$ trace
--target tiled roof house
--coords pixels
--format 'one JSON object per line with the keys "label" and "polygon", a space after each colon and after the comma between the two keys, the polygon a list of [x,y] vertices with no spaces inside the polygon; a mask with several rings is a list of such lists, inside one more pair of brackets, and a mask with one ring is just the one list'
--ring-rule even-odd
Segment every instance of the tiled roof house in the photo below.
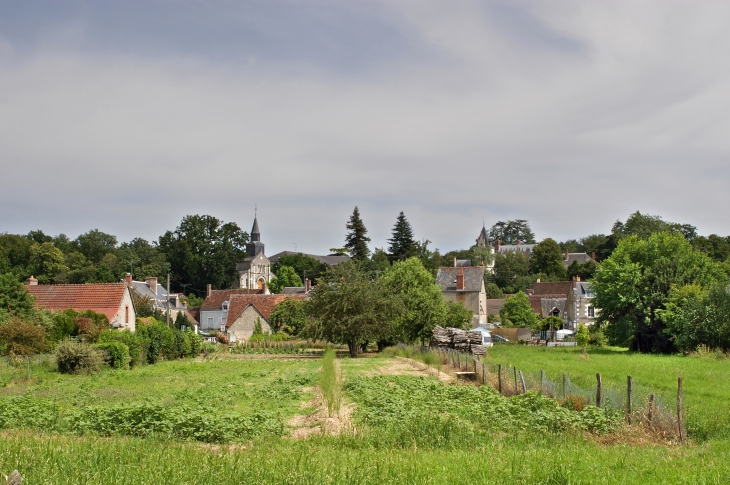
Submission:
{"label": "tiled roof house", "polygon": [[227,314],[226,327],[226,333],[232,341],[243,339],[247,339],[252,336],[257,319],[260,319],[263,332],[272,332],[272,327],[269,320],[274,308],[279,304],[288,299],[302,300],[306,299],[307,295],[299,294],[252,295],[240,294],[235,294],[231,296]]}

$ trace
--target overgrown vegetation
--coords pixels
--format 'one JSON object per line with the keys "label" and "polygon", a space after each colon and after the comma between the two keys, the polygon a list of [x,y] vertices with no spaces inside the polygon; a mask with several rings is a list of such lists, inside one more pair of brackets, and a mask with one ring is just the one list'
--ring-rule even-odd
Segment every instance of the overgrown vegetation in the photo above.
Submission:
{"label": "overgrown vegetation", "polygon": [[319,383],[328,412],[329,417],[339,416],[342,400],[342,388],[341,377],[336,364],[336,355],[333,349],[327,349],[323,355]]}

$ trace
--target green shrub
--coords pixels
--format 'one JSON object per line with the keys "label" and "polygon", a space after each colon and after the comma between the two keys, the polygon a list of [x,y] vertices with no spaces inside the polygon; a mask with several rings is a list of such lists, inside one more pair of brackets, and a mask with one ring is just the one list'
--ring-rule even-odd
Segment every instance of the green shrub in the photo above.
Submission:
{"label": "green shrub", "polygon": [[149,324],[142,323],[138,325],[136,331],[148,344],[146,350],[146,361],[150,364],[154,364],[159,361],[161,356],[169,356],[174,355],[175,336],[172,330],[166,326],[163,322],[157,321],[153,319]]}
{"label": "green shrub", "polygon": [[103,352],[104,352],[105,356],[104,360],[109,366],[115,369],[125,369],[129,368],[130,358],[129,348],[123,343],[115,341],[108,342],[97,344],[97,348]]}
{"label": "green shrub", "polygon": [[113,330],[109,329],[102,332],[99,338],[99,343],[115,342],[119,342],[127,346],[130,359],[129,365],[133,367],[141,364],[145,362],[146,354],[146,350],[149,345],[149,343],[141,334],[127,330]]}
{"label": "green shrub", "polygon": [[88,343],[68,340],[62,342],[57,346],[55,354],[59,372],[64,373],[92,373],[98,371],[103,364],[103,353],[98,349]]}
{"label": "green shrub", "polygon": [[587,346],[590,340],[590,336],[589,332],[587,328],[583,323],[578,323],[578,328],[575,335],[576,341],[579,346],[583,347]]}
{"label": "green shrub", "polygon": [[5,354],[24,355],[32,355],[41,353],[48,350],[49,346],[44,329],[38,325],[28,323],[16,317],[11,317],[7,323],[0,325],[0,345],[2,345],[2,350]]}

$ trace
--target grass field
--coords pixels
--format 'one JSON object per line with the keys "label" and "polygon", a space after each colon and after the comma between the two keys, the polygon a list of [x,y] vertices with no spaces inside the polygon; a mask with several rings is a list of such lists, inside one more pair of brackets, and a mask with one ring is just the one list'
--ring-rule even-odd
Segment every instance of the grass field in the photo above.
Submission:
{"label": "grass field", "polygon": [[[146,484],[323,483],[329,484],[514,483],[534,484],[612,483],[726,483],[730,479],[729,442],[718,437],[677,447],[650,441],[623,429],[616,432],[598,433],[555,427],[548,413],[552,404],[530,398],[503,398],[488,390],[469,386],[447,386],[416,371],[404,371],[392,357],[340,359],[345,402],[354,409],[351,426],[340,436],[315,435],[307,439],[290,438],[288,426],[281,434],[264,433],[223,445],[171,438],[159,432],[143,437],[116,434],[106,437],[94,432],[54,432],[11,426],[0,432],[0,473],[19,469],[28,483],[79,484],[93,483]],[[23,382],[28,370],[0,366],[0,406],[22,396],[53,400],[62,410],[95,406],[118,406],[125,402],[148,402],[193,409],[210,401],[222,411],[246,415],[261,411],[275,413],[284,424],[293,415],[310,412],[320,360],[222,359],[211,361],[171,361],[124,372],[107,370],[92,376],[61,376],[42,366],[33,366],[30,381]],[[543,355],[542,350],[513,347],[494,348],[490,359],[514,362],[522,369],[534,364],[551,373],[548,362],[561,372],[578,356],[564,351]],[[605,355],[604,365],[615,368],[617,383],[633,355],[613,352]],[[596,371],[575,363],[575,377]],[[633,368],[639,371],[653,364],[652,356],[635,356],[648,361]],[[717,361],[697,359],[695,373]],[[592,354],[586,362],[594,365],[601,360]]]}

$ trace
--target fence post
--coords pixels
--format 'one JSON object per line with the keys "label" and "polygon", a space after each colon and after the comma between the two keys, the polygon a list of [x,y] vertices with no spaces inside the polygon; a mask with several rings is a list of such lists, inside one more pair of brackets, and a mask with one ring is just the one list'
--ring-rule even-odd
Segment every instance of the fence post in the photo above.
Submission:
{"label": "fence post", "polygon": [[526,392],[526,387],[524,377],[522,372],[520,371],[519,370],[519,374],[523,390],[523,393]]}
{"label": "fence post", "polygon": [[477,361],[473,358],[472,357],[473,369],[473,370],[476,376],[477,370]]}
{"label": "fence post", "polygon": [[628,423],[631,424],[632,420],[632,377],[630,374],[627,378],[627,406],[626,410]]}
{"label": "fence post", "polygon": [[544,388],[545,374],[544,370],[541,370],[540,373],[540,394],[543,395],[544,395]]}
{"label": "fence post", "polygon": [[567,398],[567,375],[565,374],[563,374],[563,400],[565,401]]}
{"label": "fence post", "polygon": [[677,409],[678,429],[680,442],[684,442],[685,438],[683,424],[683,416],[682,418],[683,410],[682,392],[683,384],[683,378],[680,376],[678,379],[678,388]]}
{"label": "fence post", "polygon": [[655,396],[654,394],[650,394],[649,398],[648,413],[648,419],[650,427],[651,427],[653,419],[654,404],[655,400]]}
{"label": "fence post", "polygon": [[503,390],[502,381],[502,364],[498,364],[498,390],[501,395]]}
{"label": "fence post", "polygon": [[456,370],[461,371],[460,356],[458,351],[455,351],[456,355],[456,360],[458,368],[458,369]]}
{"label": "fence post", "polygon": [[486,381],[487,369],[486,365],[483,361],[482,363],[482,383],[486,385]]}
{"label": "fence post", "polygon": [[602,385],[601,374],[597,372],[596,376],[597,380],[596,401],[596,405],[599,409],[601,407],[602,389]]}
{"label": "fence post", "polygon": [[520,394],[519,392],[517,371],[516,366],[513,367],[514,375],[515,393],[516,394]]}

